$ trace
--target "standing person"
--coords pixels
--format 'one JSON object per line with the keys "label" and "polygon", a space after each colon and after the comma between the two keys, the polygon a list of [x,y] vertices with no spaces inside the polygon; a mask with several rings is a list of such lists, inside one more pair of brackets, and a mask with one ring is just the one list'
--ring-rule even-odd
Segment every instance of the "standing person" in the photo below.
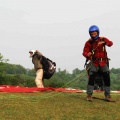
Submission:
{"label": "standing person", "polygon": [[42,58],[42,54],[37,50],[31,50],[29,51],[30,55],[30,58],[32,58],[32,63],[34,64],[34,68],[36,72],[36,76],[35,81],[37,87],[40,88],[44,88],[43,81],[43,67],[41,63]]}
{"label": "standing person", "polygon": [[107,62],[108,64],[108,59],[106,50],[105,46],[106,48],[106,46],[111,47],[113,44],[114,43],[105,37],[99,37],[100,32],[98,27],[96,25],[92,25],[89,29],[89,34],[91,38],[87,41],[86,42],[83,49],[83,56],[89,60],[90,60],[91,66],[90,64],[89,77],[87,88],[87,99],[88,101],[92,101],[92,96],[94,88],[95,77],[98,71],[100,70],[102,74],[105,87],[104,86],[104,90],[105,100],[106,100],[110,102],[114,102],[113,101],[110,94],[110,75],[109,68]]}

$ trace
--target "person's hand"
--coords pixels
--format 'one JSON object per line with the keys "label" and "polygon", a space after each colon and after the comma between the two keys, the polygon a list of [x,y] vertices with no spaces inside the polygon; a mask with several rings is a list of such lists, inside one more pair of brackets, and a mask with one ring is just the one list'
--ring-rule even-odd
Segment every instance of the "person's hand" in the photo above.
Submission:
{"label": "person's hand", "polygon": [[86,55],[89,57],[91,57],[92,53],[90,52]]}
{"label": "person's hand", "polygon": [[98,46],[106,43],[104,41],[100,41],[99,43],[98,41]]}

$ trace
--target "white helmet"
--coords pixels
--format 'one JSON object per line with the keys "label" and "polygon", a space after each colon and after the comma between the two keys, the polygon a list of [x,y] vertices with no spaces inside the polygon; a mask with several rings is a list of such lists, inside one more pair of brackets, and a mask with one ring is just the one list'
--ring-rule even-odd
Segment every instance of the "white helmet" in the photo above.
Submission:
{"label": "white helmet", "polygon": [[36,50],[31,50],[29,51],[30,55],[29,57],[31,58],[34,54],[35,54]]}

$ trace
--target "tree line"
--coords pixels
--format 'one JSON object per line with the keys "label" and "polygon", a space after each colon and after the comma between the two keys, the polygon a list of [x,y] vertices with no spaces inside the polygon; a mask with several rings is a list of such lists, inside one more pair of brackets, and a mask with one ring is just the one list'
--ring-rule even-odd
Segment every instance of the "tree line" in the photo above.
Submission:
{"label": "tree line", "polygon": [[[8,63],[9,60],[8,59],[4,59],[4,58],[0,53],[0,85],[8,84],[9,85],[17,85],[21,86],[32,87],[36,86],[35,83],[35,78],[36,74],[34,69],[27,69],[20,65],[12,64]],[[72,73],[70,73],[65,69],[66,70],[61,70],[59,67],[58,69],[55,73],[51,79],[47,80],[45,78],[44,83],[44,85],[47,87],[62,87],[71,88],[86,89],[87,84],[88,80],[88,78],[87,71],[85,69],[81,70],[77,68],[72,71]],[[111,89],[114,90],[120,90],[120,68],[113,68],[110,70],[111,82]]]}

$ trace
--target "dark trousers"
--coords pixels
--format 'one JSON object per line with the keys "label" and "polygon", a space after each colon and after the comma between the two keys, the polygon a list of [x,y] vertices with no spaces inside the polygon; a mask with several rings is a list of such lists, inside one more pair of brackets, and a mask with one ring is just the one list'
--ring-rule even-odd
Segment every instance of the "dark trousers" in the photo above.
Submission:
{"label": "dark trousers", "polygon": [[103,73],[101,75],[103,76],[104,86],[105,86],[104,89],[105,93],[104,91],[105,96],[111,95],[110,94],[110,74],[109,69],[107,65],[106,63],[106,65],[102,67],[98,66],[97,67],[92,64],[91,63],[91,67],[89,73],[89,78],[87,88],[87,94],[88,94],[92,95],[94,88],[95,78],[97,74],[97,73],[99,70]]}

